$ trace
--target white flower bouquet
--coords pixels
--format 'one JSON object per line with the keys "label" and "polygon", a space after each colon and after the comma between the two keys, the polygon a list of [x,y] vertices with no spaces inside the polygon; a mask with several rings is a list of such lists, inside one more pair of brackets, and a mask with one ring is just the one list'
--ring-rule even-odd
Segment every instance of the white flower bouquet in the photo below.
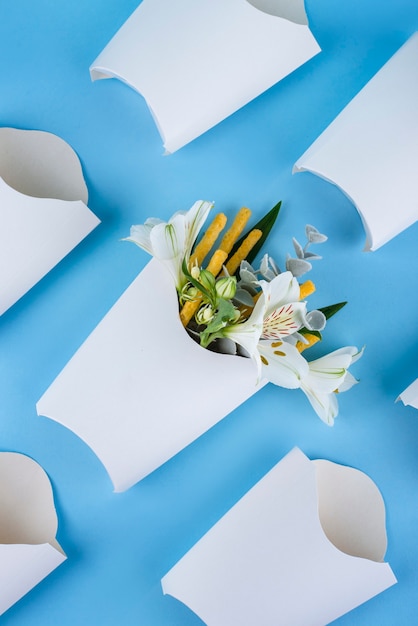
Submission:
{"label": "white flower bouquet", "polygon": [[337,392],[348,390],[356,381],[347,369],[363,353],[353,346],[344,347],[310,362],[301,354],[320,339],[328,318],[339,310],[346,303],[340,303],[318,310],[308,311],[306,299],[316,288],[310,279],[300,284],[297,279],[311,269],[311,261],[320,257],[309,250],[311,245],[323,243],[328,238],[311,225],[306,226],[307,243],[304,247],[294,238],[295,258],[287,257],[285,271],[281,271],[269,255],[265,254],[257,271],[251,265],[266,239],[279,213],[281,203],[277,204],[247,235],[242,235],[251,214],[249,209],[241,208],[229,229],[223,234],[228,218],[222,213],[217,214],[199,241],[199,234],[213,206],[211,202],[197,201],[188,212],[177,212],[167,223],[152,217],[141,225],[132,226],[130,236],[125,239],[133,242],[164,264],[171,273],[178,294],[180,319],[188,332],[202,347],[224,353],[250,357],[255,364],[258,380],[265,379],[281,387],[303,390],[320,419],[331,426],[338,412]]}

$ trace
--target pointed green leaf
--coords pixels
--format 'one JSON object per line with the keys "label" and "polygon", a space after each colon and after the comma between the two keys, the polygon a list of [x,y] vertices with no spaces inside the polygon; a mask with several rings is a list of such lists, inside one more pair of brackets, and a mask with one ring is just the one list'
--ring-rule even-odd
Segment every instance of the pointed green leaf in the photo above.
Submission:
{"label": "pointed green leaf", "polygon": [[309,330],[304,327],[304,328],[299,329],[298,333],[299,333],[302,335],[312,335],[316,336],[319,340],[322,340],[322,335],[319,331],[313,330]]}
{"label": "pointed green leaf", "polygon": [[343,301],[345,302],[342,302],[331,305],[321,308],[317,309],[320,311],[324,314],[327,320],[334,315],[340,310],[347,304],[347,301]]}

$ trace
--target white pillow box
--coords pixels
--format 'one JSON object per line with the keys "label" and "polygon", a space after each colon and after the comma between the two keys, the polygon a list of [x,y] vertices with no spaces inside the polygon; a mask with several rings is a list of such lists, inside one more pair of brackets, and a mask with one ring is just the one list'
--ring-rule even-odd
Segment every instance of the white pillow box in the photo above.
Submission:
{"label": "white pillow box", "polygon": [[16,302],[98,225],[100,221],[86,205],[88,195],[78,157],[68,144],[53,134],[40,131],[28,131],[5,127],[0,130],[0,315]]}
{"label": "white pillow box", "polygon": [[403,404],[407,406],[411,406],[418,409],[418,379],[417,379],[406,388],[399,396],[398,400],[402,400]]}
{"label": "white pillow box", "polygon": [[374,251],[418,220],[418,215],[418,105],[418,33],[415,33],[365,86],[297,161],[293,167],[294,172],[309,171],[338,186],[354,204],[359,212],[367,235],[365,249]]}
{"label": "white pillow box", "polygon": [[385,508],[380,492],[370,478],[357,470],[322,460],[312,462],[296,447],[267,474],[212,527],[162,579],[163,592],[180,600],[199,616],[207,626],[324,626],[394,584],[396,579],[389,565],[383,561],[387,543],[385,525]]}
{"label": "white pillow box", "polygon": [[257,384],[256,367],[250,359],[211,352],[201,347],[188,336],[179,319],[177,294],[171,275],[158,260],[152,259],[90,335],[37,403],[37,412],[58,422],[70,429],[88,444],[103,463],[117,491],[125,490],[153,471],[205,432],[257,391],[266,381]]}
{"label": "white pillow box", "polygon": [[56,540],[57,519],[50,482],[44,471],[35,461],[24,455],[16,453],[0,452],[0,614],[2,614],[64,561],[66,557]]}
{"label": "white pillow box", "polygon": [[143,95],[154,118],[162,138],[166,152],[172,153],[214,126],[272,86],[318,53],[320,49],[309,28],[303,0],[184,0],[144,0],[92,64],[90,71],[93,80],[116,77]]}

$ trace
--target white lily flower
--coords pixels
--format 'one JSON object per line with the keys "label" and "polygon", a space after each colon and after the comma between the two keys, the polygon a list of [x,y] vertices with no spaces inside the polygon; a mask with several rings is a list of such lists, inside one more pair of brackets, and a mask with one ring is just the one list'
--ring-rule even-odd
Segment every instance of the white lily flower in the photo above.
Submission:
{"label": "white lily flower", "polygon": [[301,388],[308,398],[312,406],[320,418],[329,425],[333,425],[334,420],[338,413],[338,404],[337,397],[335,392],[341,392],[348,389],[357,382],[355,378],[348,371],[349,366],[361,356],[363,351],[359,351],[356,347],[349,346],[340,349],[313,361],[309,362],[309,374],[305,376],[301,382]]}
{"label": "white lily flower", "polygon": [[[263,326],[262,338],[280,340],[296,332],[301,328],[306,325],[306,302],[299,302],[300,294],[300,287],[298,282],[291,272],[285,272],[276,276],[272,281],[268,283],[270,290],[270,300],[266,308]],[[259,282],[260,286],[264,281]]]}
{"label": "white lily flower", "polygon": [[350,346],[342,348],[309,363],[290,342],[282,341],[260,340],[258,344],[258,350],[262,364],[262,375],[274,384],[286,388],[294,389],[301,388],[308,398],[315,411],[322,420],[329,425],[333,425],[334,420],[338,413],[338,404],[336,392],[346,391],[358,382],[348,370],[349,366],[362,355],[362,351]]}
{"label": "white lily flower", "polygon": [[300,353],[295,346],[285,341],[277,341],[261,340],[258,345],[258,349],[262,363],[262,371],[263,377],[267,378],[272,383],[285,388],[294,389],[301,387],[302,381],[309,373],[309,366],[307,361]]}
{"label": "white lily flower", "polygon": [[265,313],[270,300],[270,283],[263,281],[259,281],[262,288],[262,292],[256,303],[250,316],[245,322],[229,325],[222,329],[219,334],[233,341],[244,349],[253,360],[257,368],[258,381],[260,379],[262,362],[260,354],[258,350],[258,345],[263,329],[263,325]]}
{"label": "white lily flower", "polygon": [[[230,339],[244,348],[257,366],[258,379],[260,379],[263,364],[268,359],[274,366],[265,371],[266,377],[280,386],[295,388],[300,387],[300,377],[308,373],[307,363],[294,346],[289,344],[284,347],[287,359],[280,358],[274,353],[275,349],[270,346],[296,332],[305,325],[306,309],[306,303],[299,302],[300,292],[299,284],[289,271],[276,276],[271,282],[261,280],[257,282],[262,289],[262,292],[249,318],[243,323],[233,324],[222,329],[219,334]],[[276,341],[263,341],[272,339]]]}
{"label": "white lily flower", "polygon": [[181,290],[186,282],[182,269],[183,258],[188,263],[190,256],[191,250],[213,204],[206,201],[198,201],[187,211],[181,211],[174,214],[167,223],[155,218],[148,218],[144,224],[131,226],[130,236],[124,239],[134,243],[165,264],[173,276],[177,290]]}

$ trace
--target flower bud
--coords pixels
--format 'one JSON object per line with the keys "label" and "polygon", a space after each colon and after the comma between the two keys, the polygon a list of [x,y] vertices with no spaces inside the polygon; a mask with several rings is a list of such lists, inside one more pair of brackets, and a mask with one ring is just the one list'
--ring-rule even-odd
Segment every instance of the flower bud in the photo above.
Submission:
{"label": "flower bud", "polygon": [[213,274],[209,271],[204,269],[201,269],[199,277],[199,281],[204,288],[211,292],[213,289],[215,285],[215,278]]}
{"label": "flower bud", "polygon": [[196,280],[198,280],[200,275],[200,269],[196,263],[195,265],[193,265],[190,271],[191,276]]}
{"label": "flower bud", "polygon": [[180,298],[181,303],[183,303],[187,301],[192,301],[196,300],[199,296],[200,295],[200,291],[189,282],[185,284],[181,291]]}
{"label": "flower bud", "polygon": [[210,304],[206,304],[199,309],[196,314],[195,317],[196,322],[200,325],[206,325],[210,323],[214,316],[214,311],[211,305]]}
{"label": "flower bud", "polygon": [[237,281],[235,276],[227,276],[219,278],[216,282],[215,288],[217,296],[221,298],[229,300],[235,296],[237,287]]}

